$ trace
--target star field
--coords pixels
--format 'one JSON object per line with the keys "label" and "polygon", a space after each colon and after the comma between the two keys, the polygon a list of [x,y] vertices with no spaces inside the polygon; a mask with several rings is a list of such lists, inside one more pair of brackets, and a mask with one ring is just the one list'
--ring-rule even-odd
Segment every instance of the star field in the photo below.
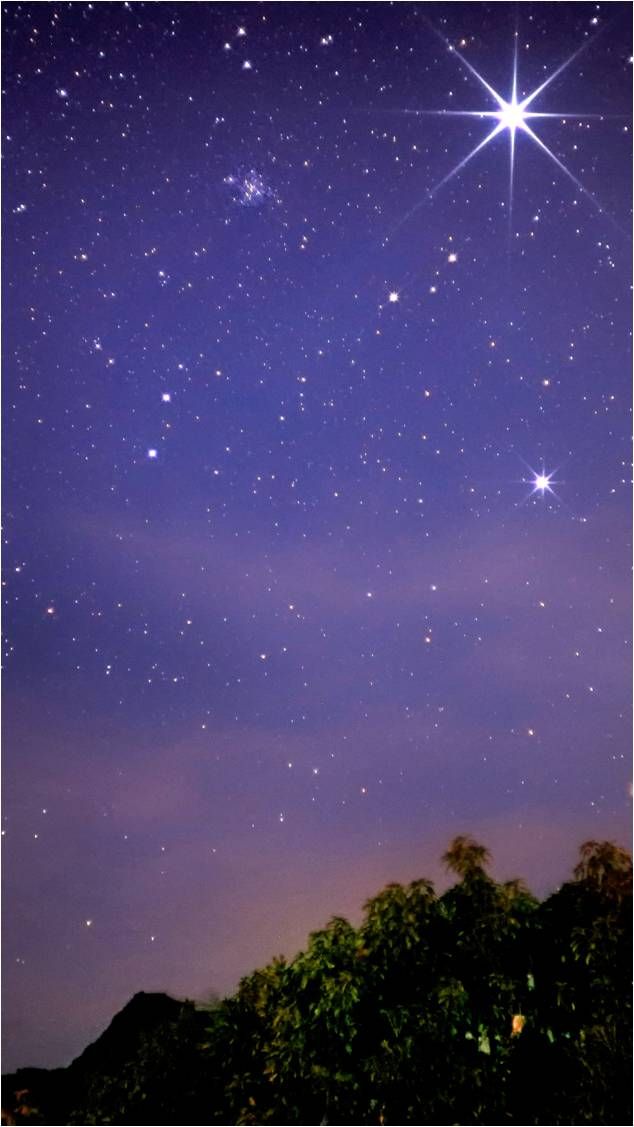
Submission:
{"label": "star field", "polygon": [[[331,914],[358,916],[362,902],[389,880],[444,879],[436,859],[454,833],[472,832],[492,849],[500,875],[525,874],[539,893],[563,880],[580,840],[602,836],[627,844],[630,818],[629,331],[630,8],[623,4],[282,4],[6,3],[4,19],[4,684],[5,1066],[66,1064],[137,989],[200,996],[232,989],[240,976],[279,952],[293,953]],[[508,137],[493,140],[448,178],[491,130],[480,83],[454,50],[506,98],[517,51],[517,106],[579,50],[530,108],[546,115],[530,123],[569,175],[495,105],[486,107],[515,145],[511,214]]]}

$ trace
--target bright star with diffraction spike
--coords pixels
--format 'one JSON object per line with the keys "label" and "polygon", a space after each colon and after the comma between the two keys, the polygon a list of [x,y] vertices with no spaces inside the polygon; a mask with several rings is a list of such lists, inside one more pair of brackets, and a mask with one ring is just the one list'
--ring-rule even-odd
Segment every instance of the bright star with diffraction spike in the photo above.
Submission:
{"label": "bright star with diffraction spike", "polygon": [[518,33],[515,37],[511,91],[508,99],[501,96],[464,56],[441,36],[450,51],[489,94],[496,108],[475,111],[459,110],[415,110],[406,112],[421,115],[463,117],[481,119],[491,119],[495,124],[482,140],[445,176],[430,191],[431,196],[463,170],[472,159],[500,134],[507,133],[509,140],[510,171],[509,176],[509,216],[512,212],[515,175],[515,160],[516,138],[518,131],[530,138],[593,204],[602,212],[601,205],[536,133],[529,122],[539,119],[555,119],[560,121],[601,118],[605,115],[538,111],[532,108],[539,97],[570,65],[589,44],[585,43],[557,68],[536,88],[524,98],[518,98]]}
{"label": "bright star with diffraction spike", "polygon": [[530,476],[523,477],[521,480],[522,484],[530,486],[530,491],[526,496],[521,504],[524,504],[536,495],[540,498],[551,496],[561,503],[561,500],[555,490],[558,483],[555,477],[557,470],[546,471],[544,465],[538,470],[525,463],[526,467],[530,472]]}

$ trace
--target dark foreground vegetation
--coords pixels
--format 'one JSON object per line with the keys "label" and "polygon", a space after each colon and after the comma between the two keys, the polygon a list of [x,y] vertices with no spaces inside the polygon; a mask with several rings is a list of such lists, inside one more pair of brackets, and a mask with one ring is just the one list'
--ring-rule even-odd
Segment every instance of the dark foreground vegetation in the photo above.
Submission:
{"label": "dark foreground vegetation", "polygon": [[311,936],[307,950],[288,963],[281,958],[243,980],[236,994],[209,1011],[160,995],[137,994],[98,1040],[67,1068],[50,1071],[26,1068],[4,1078],[4,1123],[85,1124],[630,1124],[631,996],[631,859],[611,842],[584,843],[573,879],[540,904],[520,880],[499,884],[486,875],[487,851],[466,836],[454,839],[444,860],[460,880],[439,898],[428,880],[389,885],[366,905],[364,923],[357,929],[339,917]]}

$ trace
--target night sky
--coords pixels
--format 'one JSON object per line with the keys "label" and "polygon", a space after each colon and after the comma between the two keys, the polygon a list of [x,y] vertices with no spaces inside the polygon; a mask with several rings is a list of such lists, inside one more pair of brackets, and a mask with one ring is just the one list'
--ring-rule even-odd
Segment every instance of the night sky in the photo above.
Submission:
{"label": "night sky", "polygon": [[[200,998],[232,990],[241,976],[281,952],[291,955],[334,913],[358,920],[362,902],[388,882],[426,875],[445,885],[439,856],[454,833],[471,832],[493,850],[497,877],[525,876],[539,894],[565,880],[581,840],[600,836],[628,844],[630,816],[629,639],[630,7],[623,3],[4,4],[4,684],[5,1066],[66,1064],[138,989]],[[494,129],[499,132],[455,175],[450,174]],[[521,103],[581,49],[528,106]]]}

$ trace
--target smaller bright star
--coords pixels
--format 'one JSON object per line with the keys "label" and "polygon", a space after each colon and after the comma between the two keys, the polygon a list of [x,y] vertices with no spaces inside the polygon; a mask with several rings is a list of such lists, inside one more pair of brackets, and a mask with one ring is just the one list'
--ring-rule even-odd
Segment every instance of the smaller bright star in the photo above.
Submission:
{"label": "smaller bright star", "polygon": [[543,496],[545,492],[552,492],[551,485],[551,477],[543,472],[536,475],[533,482],[534,492],[540,492]]}
{"label": "smaller bright star", "polygon": [[157,449],[153,448],[149,448],[147,452],[147,457],[150,459],[155,459],[158,457],[158,453]]}

